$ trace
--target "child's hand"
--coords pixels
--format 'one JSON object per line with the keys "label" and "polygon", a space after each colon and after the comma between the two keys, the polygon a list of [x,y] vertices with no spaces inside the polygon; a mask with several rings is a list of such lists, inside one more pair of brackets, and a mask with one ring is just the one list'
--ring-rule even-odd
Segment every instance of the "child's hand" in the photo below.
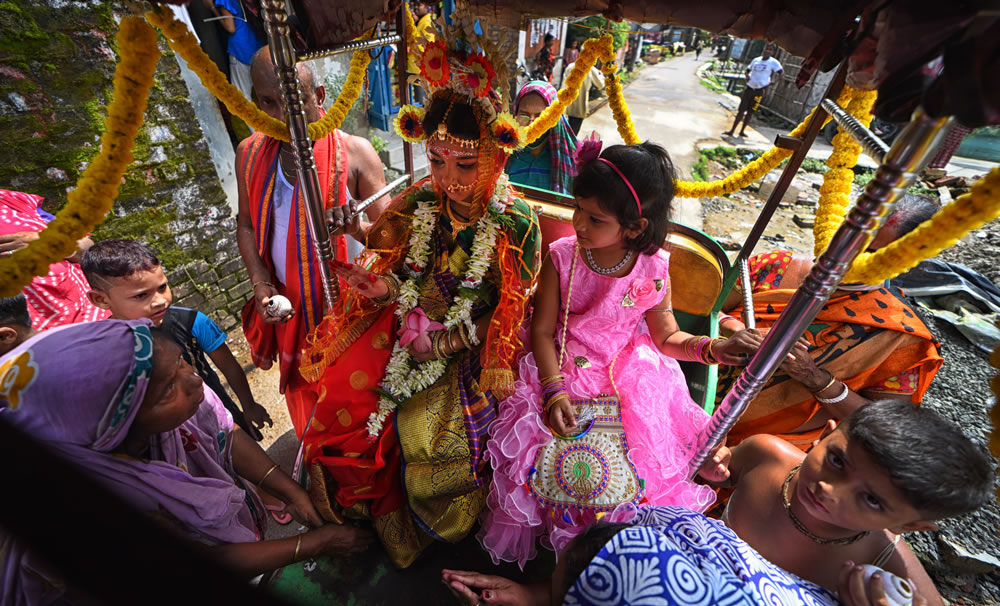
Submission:
{"label": "child's hand", "polygon": [[243,409],[245,419],[257,430],[263,429],[265,422],[268,426],[273,427],[273,422],[266,409],[260,403],[253,402]]}
{"label": "child's hand", "polygon": [[348,283],[355,290],[364,297],[377,299],[388,295],[388,288],[384,281],[379,279],[378,275],[370,272],[355,264],[334,260],[332,263],[333,270]]}
{"label": "child's hand", "polygon": [[559,435],[566,436],[572,435],[577,426],[571,403],[568,398],[562,397],[553,404],[549,412],[549,424]]}
{"label": "child's hand", "polygon": [[730,462],[732,453],[730,449],[723,443],[718,446],[711,454],[702,465],[699,471],[699,476],[710,483],[721,484],[730,478],[730,472],[728,466]]}

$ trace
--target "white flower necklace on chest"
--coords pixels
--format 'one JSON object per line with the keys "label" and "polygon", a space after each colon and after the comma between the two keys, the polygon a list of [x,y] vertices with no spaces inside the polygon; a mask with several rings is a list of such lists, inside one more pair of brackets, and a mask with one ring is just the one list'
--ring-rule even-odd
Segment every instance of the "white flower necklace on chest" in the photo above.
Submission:
{"label": "white flower necklace on chest", "polygon": [[[506,175],[500,176],[485,212],[475,223],[475,233],[464,277],[443,322],[446,331],[463,323],[472,345],[480,345],[471,311],[479,295],[478,290],[491,265],[501,224],[500,217],[506,212],[508,191]],[[396,341],[379,388],[381,393],[376,410],[370,415],[367,427],[369,435],[373,440],[381,433],[386,419],[395,409],[399,403],[433,384],[446,372],[447,360],[437,359],[419,362],[412,357],[409,350]],[[408,277],[400,286],[396,315],[403,321],[418,305],[421,291],[431,259],[433,234],[438,222],[442,204],[448,205],[447,197],[443,202],[436,200],[418,200],[413,215],[409,245],[404,264]]]}
{"label": "white flower necklace on chest", "polygon": [[591,249],[584,249],[584,250],[588,264],[592,270],[601,275],[612,275],[622,270],[629,262],[633,255],[633,250],[627,250],[625,255],[619,263],[609,268],[598,266],[593,257]]}

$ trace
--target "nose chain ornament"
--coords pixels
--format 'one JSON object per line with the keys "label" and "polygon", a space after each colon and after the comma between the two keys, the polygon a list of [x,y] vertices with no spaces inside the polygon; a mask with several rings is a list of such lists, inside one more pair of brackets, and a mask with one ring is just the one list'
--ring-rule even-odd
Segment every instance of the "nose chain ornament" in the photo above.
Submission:
{"label": "nose chain ornament", "polygon": [[791,510],[791,503],[788,494],[790,483],[792,479],[799,470],[801,465],[792,468],[784,481],[781,491],[783,505],[788,515],[790,520],[797,530],[814,542],[821,545],[850,545],[867,536],[869,531],[862,531],[855,535],[849,537],[837,539],[825,539],[814,534],[806,528]]}
{"label": "nose chain ornament", "polygon": [[610,275],[616,273],[626,266],[633,256],[633,250],[627,250],[626,254],[620,262],[614,266],[609,268],[600,267],[596,263],[592,255],[591,249],[584,249],[588,263],[594,271],[602,275]]}

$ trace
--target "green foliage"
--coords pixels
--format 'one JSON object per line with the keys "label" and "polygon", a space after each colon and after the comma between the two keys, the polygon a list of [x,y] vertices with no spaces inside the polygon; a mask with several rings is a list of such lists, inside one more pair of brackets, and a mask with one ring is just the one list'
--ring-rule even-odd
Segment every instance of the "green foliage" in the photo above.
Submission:
{"label": "green foliage", "polygon": [[375,151],[380,154],[387,149],[388,145],[386,141],[376,134],[374,134],[373,130],[369,128],[369,133],[368,137]]}
{"label": "green foliage", "polygon": [[813,158],[805,158],[800,167],[803,171],[812,173],[825,174],[828,169],[824,160]]}
{"label": "green foliage", "polygon": [[714,161],[720,164],[729,170],[734,170],[740,168],[743,162],[738,151],[734,148],[726,146],[717,146],[714,148],[700,150],[700,157],[705,160],[706,173],[707,175],[707,162]]}
{"label": "green foliage", "polygon": [[627,30],[631,28],[631,23],[626,20],[619,22],[610,21],[601,15],[594,15],[583,19],[569,25],[568,32],[568,39],[577,39],[581,41],[591,38],[598,38],[603,35],[605,28],[609,29],[614,39],[614,48],[616,52],[625,45],[629,34],[620,30]]}
{"label": "green foliage", "polygon": [[692,167],[692,176],[693,180],[698,181],[707,182],[709,177],[708,172],[708,159],[703,150],[699,155],[699,157]]}
{"label": "green foliage", "polygon": [[719,79],[713,75],[710,75],[707,70],[703,74],[703,76],[700,81],[702,85],[715,92],[724,92],[725,88],[724,84]]}
{"label": "green foliage", "polygon": [[853,171],[855,174],[854,183],[858,188],[864,189],[875,174],[875,169],[858,166],[854,166]]}
{"label": "green foliage", "polygon": [[925,196],[928,196],[936,200],[940,200],[940,194],[935,188],[928,188],[918,181],[918,183],[907,188],[907,193]]}

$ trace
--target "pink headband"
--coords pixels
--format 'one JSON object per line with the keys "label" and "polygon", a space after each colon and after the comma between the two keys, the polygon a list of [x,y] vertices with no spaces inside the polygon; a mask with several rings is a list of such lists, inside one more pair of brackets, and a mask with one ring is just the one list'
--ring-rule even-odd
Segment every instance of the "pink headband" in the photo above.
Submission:
{"label": "pink headband", "polygon": [[596,160],[603,162],[613,169],[615,173],[619,176],[626,185],[632,194],[635,201],[640,219],[642,215],[641,210],[641,203],[631,183],[625,176],[613,163],[606,159],[599,157]]}

